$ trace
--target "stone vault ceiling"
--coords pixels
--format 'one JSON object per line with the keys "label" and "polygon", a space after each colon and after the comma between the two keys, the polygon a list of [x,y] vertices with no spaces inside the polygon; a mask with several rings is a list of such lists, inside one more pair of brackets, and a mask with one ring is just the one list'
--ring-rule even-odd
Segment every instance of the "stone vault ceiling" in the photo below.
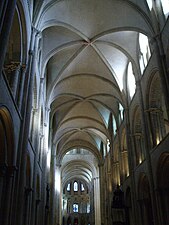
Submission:
{"label": "stone vault ceiling", "polygon": [[62,158],[71,148],[82,147],[91,151],[99,161],[101,157],[99,150],[101,141],[106,144],[107,139],[111,139],[108,129],[108,120],[110,113],[114,113],[116,120],[118,117],[118,112],[117,103],[119,102],[125,107],[127,100],[125,86],[127,64],[131,61],[135,70],[138,71],[138,31],[151,36],[153,31],[149,22],[148,12],[148,8],[144,1],[139,1],[139,7],[137,1],[119,0],[59,0],[61,1],[46,0],[42,6],[37,26],[42,32],[43,51],[42,56],[43,73],[47,80],[47,104],[51,109],[51,126],[53,129],[53,142],[56,146],[58,156]]}

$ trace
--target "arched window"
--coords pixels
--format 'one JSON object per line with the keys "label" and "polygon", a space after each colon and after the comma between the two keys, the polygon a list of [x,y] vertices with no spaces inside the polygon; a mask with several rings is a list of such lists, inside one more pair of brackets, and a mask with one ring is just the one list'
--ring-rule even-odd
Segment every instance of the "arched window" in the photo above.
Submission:
{"label": "arched window", "polygon": [[123,113],[124,111],[124,110],[123,106],[119,103],[119,118],[120,122],[123,121],[124,117]]}
{"label": "arched window", "polygon": [[4,71],[10,88],[12,92],[14,98],[17,104],[20,100],[20,95],[22,91],[23,85],[20,84],[24,84],[22,82],[22,77],[21,73],[22,69],[21,63],[22,65],[23,51],[23,43],[22,38],[23,40],[22,30],[20,22],[20,18],[21,20],[19,13],[15,10],[13,21],[9,37],[6,54],[4,66]]}
{"label": "arched window", "polygon": [[134,76],[131,62],[130,61],[128,65],[127,76],[127,83],[130,96],[131,100],[132,98],[135,93],[136,86],[135,81],[135,76]]}
{"label": "arched window", "polygon": [[140,176],[140,178],[138,184],[138,195],[140,211],[141,216],[142,220],[142,224],[153,224],[153,220],[152,203],[150,191],[150,186],[148,178],[145,174],[142,173]]}
{"label": "arched window", "polygon": [[152,8],[152,0],[147,0],[147,2],[150,12]]}
{"label": "arched window", "polygon": [[116,121],[114,115],[112,117],[112,121],[113,125],[112,123],[113,127],[113,134],[116,135],[117,130],[117,126]]}
{"label": "arched window", "polygon": [[70,191],[70,183],[68,183],[67,186],[67,191]]}
{"label": "arched window", "polygon": [[74,204],[73,205],[73,212],[78,212],[78,204],[76,203]]}
{"label": "arched window", "polygon": [[85,189],[83,184],[81,182],[81,191],[84,191]]}
{"label": "arched window", "polygon": [[78,191],[78,184],[75,180],[74,185],[74,191]]}
{"label": "arched window", "polygon": [[160,74],[157,72],[151,80],[151,83],[148,91],[149,91],[149,115],[149,127],[151,135],[152,148],[159,144],[166,134],[168,129],[166,129],[168,120],[166,116],[166,108],[165,103],[163,99],[163,93],[160,78]]}
{"label": "arched window", "polygon": [[90,213],[90,203],[87,203],[87,213]]}
{"label": "arched window", "polygon": [[110,141],[111,140],[107,139],[107,152],[111,151],[110,150]]}
{"label": "arched window", "polygon": [[161,0],[161,4],[162,6],[163,12],[166,18],[168,17],[169,13],[169,1],[167,0]]}
{"label": "arched window", "polygon": [[145,34],[140,33],[139,36],[139,45],[140,49],[139,60],[141,73],[143,74],[144,70],[147,65],[149,59],[151,55],[150,51],[149,44],[147,36],[143,35]]}
{"label": "arched window", "polygon": [[106,146],[103,142],[103,149],[104,157],[105,157],[107,153],[106,149],[107,151]]}

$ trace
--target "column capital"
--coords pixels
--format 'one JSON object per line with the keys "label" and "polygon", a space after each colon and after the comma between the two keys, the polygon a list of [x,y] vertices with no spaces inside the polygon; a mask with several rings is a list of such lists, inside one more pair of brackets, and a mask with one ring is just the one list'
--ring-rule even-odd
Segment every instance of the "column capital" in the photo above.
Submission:
{"label": "column capital", "polygon": [[7,169],[7,176],[12,177],[14,176],[14,173],[19,169],[15,166],[8,166]]}
{"label": "column capital", "polygon": [[38,206],[41,201],[41,199],[36,199],[36,203]]}
{"label": "column capital", "polygon": [[41,33],[41,31],[36,28],[36,27],[32,25],[32,33],[33,31],[36,35]]}
{"label": "column capital", "polygon": [[22,64],[21,67],[22,72],[25,72],[27,67],[27,65],[26,64]]}
{"label": "column capital", "polygon": [[137,79],[135,82],[137,87],[140,87],[141,86],[141,82],[140,79]]}
{"label": "column capital", "polygon": [[44,137],[44,134],[43,133],[39,133],[40,140],[41,139],[45,138]]}
{"label": "column capital", "polygon": [[30,187],[25,187],[25,194],[28,196],[32,191],[33,193],[33,189]]}
{"label": "column capital", "polygon": [[17,167],[15,166],[9,166],[5,163],[4,165],[0,165],[0,177],[6,176],[9,177],[13,177],[15,172],[16,170],[17,172]]}
{"label": "column capital", "polygon": [[32,107],[32,111],[33,113],[37,113],[38,112],[38,108],[36,108]]}
{"label": "column capital", "polygon": [[4,70],[8,73],[10,73],[14,71],[22,69],[21,68],[21,62],[17,62],[13,61],[11,63],[7,64],[4,66]]}
{"label": "column capital", "polygon": [[2,164],[0,166],[0,177],[4,177],[6,175],[7,167],[6,163]]}
{"label": "column capital", "polygon": [[34,55],[34,50],[29,50],[29,55],[32,56]]}
{"label": "column capital", "polygon": [[60,168],[62,165],[58,162],[56,162],[55,166]]}
{"label": "column capital", "polygon": [[51,110],[51,108],[47,106],[45,106],[45,110],[48,112],[52,111]]}
{"label": "column capital", "polygon": [[44,80],[44,77],[41,77],[40,79],[40,83],[43,84]]}
{"label": "column capital", "polygon": [[154,113],[152,112],[158,113],[162,113],[162,110],[160,108],[154,107],[149,108],[144,110],[147,114],[147,112]]}
{"label": "column capital", "polygon": [[104,166],[104,162],[100,162],[99,164],[98,162],[98,166],[99,168]]}
{"label": "column capital", "polygon": [[140,132],[139,132],[132,133],[132,136],[135,137],[141,137],[142,135],[142,133]]}
{"label": "column capital", "polygon": [[97,176],[93,178],[94,182],[96,180],[99,180],[99,176]]}
{"label": "column capital", "polygon": [[149,43],[152,45],[157,44],[157,41],[159,37],[159,34],[158,34],[150,38],[149,39]]}

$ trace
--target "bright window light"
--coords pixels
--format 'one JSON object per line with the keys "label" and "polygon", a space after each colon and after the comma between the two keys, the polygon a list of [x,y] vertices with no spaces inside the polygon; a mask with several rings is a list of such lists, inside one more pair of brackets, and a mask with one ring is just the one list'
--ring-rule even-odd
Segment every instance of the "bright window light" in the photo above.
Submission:
{"label": "bright window light", "polygon": [[107,139],[107,152],[111,151],[110,150],[110,141],[111,140]]}
{"label": "bright window light", "polygon": [[103,149],[104,157],[105,157],[107,153],[106,150],[106,146],[107,145],[103,144]]}
{"label": "bright window light", "polygon": [[70,183],[68,183],[67,187],[67,191],[70,191]]}
{"label": "bright window light", "polygon": [[104,110],[102,114],[106,123],[106,127],[108,127],[108,123],[110,115],[110,111],[105,109]]}
{"label": "bright window light", "polygon": [[167,16],[168,16],[169,10],[169,1],[167,0],[161,0],[161,2],[164,14]]}
{"label": "bright window light", "polygon": [[55,192],[56,190],[59,194],[60,192],[60,188],[61,184],[60,177],[60,172],[56,170],[55,177]]}
{"label": "bright window light", "polygon": [[78,212],[78,204],[73,204],[73,212]]}
{"label": "bright window light", "polygon": [[47,166],[48,170],[50,170],[50,166],[51,158],[51,153],[50,149],[47,153]]}
{"label": "bright window light", "polygon": [[151,55],[150,51],[149,44],[147,36],[141,33],[139,34],[139,38],[140,54],[140,67],[142,74],[144,70],[147,65],[149,59]]}
{"label": "bright window light", "polygon": [[136,87],[134,74],[133,73],[131,61],[128,65],[128,75],[127,73],[128,86],[131,99],[132,98],[135,92]]}
{"label": "bright window light", "polygon": [[67,200],[63,199],[62,204],[62,210],[65,210],[66,212],[67,206]]}
{"label": "bright window light", "polygon": [[140,33],[139,38],[140,48],[141,52],[143,55],[144,61],[146,65],[147,63],[147,57],[146,59],[147,50],[148,40],[146,36]]}
{"label": "bright window light", "polygon": [[120,119],[122,122],[123,118],[123,113],[124,109],[122,105],[119,103],[119,107]]}
{"label": "bright window light", "polygon": [[143,74],[145,67],[143,56],[141,53],[139,60],[140,67],[141,73],[142,74]]}
{"label": "bright window light", "polygon": [[112,120],[113,124],[113,130],[114,136],[116,134],[117,130],[117,126],[116,121],[114,115],[113,116]]}
{"label": "bright window light", "polygon": [[84,186],[85,185],[81,184],[81,191],[82,191],[86,190],[84,188]]}
{"label": "bright window light", "polygon": [[150,12],[152,8],[152,0],[147,0],[147,2]]}
{"label": "bright window light", "polygon": [[74,191],[78,191],[78,184],[75,180],[74,185]]}
{"label": "bright window light", "polygon": [[87,207],[87,213],[90,213],[90,204],[88,202]]}

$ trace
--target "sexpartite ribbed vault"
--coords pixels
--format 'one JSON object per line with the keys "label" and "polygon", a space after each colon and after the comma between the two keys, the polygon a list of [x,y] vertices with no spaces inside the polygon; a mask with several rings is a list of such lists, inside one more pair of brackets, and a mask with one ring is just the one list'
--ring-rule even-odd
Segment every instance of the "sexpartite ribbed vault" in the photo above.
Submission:
{"label": "sexpartite ribbed vault", "polygon": [[[112,1],[108,0],[104,1],[96,0],[90,1],[84,0],[80,1],[73,0],[69,1],[47,1],[40,18],[39,29],[43,30],[43,68],[47,76],[47,104],[52,108],[52,117],[51,119],[53,131],[53,140],[57,147],[58,154],[62,155],[72,147],[77,147],[81,145],[85,147],[96,154],[96,149],[100,150],[100,146],[101,142],[106,143],[110,137],[108,129],[108,124],[111,112],[117,120],[119,111],[118,106],[119,102],[125,107],[127,98],[126,89],[126,72],[129,61],[133,63],[133,67],[137,70],[139,66],[137,57],[138,47],[138,23],[143,32],[148,29],[149,25],[145,17],[142,16],[142,12],[138,13],[137,7],[128,1]],[[121,16],[122,8],[124,13]]]}
{"label": "sexpartite ribbed vault", "polygon": [[[128,78],[128,65],[132,64],[131,77],[135,74],[135,81],[140,71],[139,58],[139,33],[141,32],[150,36],[153,32],[150,25],[146,7],[144,12],[138,9],[137,5],[129,1],[95,0],[71,0],[69,1],[47,1],[40,16],[37,26],[42,32],[43,42],[42,65],[42,72],[46,75],[47,83],[47,104],[51,111],[51,116],[50,121],[52,129],[52,141],[55,147],[56,154],[58,163],[63,165],[62,160],[65,154],[72,149],[83,148],[91,152],[96,158],[98,163],[102,163],[104,155],[103,148],[112,147],[107,145],[111,139],[110,130],[110,124],[114,118],[116,124],[119,122],[120,108],[125,109],[129,100],[129,84],[127,84]],[[144,9],[145,3],[141,3]]]}
{"label": "sexpartite ribbed vault", "polygon": [[169,217],[169,185],[169,81],[168,77],[169,65],[169,1],[165,0],[13,0],[0,0],[0,7],[0,225],[113,225],[162,225],[168,225]]}

